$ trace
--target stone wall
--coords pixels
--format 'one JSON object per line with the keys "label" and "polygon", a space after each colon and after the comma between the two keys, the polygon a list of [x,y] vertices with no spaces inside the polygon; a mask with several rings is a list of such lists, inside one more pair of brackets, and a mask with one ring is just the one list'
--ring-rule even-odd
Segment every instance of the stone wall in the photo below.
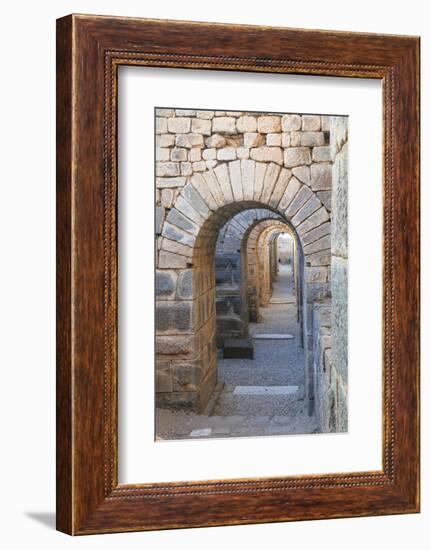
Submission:
{"label": "stone wall", "polygon": [[[158,405],[203,409],[216,382],[216,274],[214,264],[215,248],[220,229],[239,212],[255,208],[267,208],[275,213],[293,229],[300,245],[301,270],[304,274],[302,292],[306,297],[302,304],[305,327],[314,301],[330,296],[330,204],[332,173],[329,142],[329,118],[312,115],[286,115],[255,113],[156,109],[156,230],[157,238],[156,269],[156,389]],[[187,294],[183,292],[182,284],[186,272],[191,279]]]}

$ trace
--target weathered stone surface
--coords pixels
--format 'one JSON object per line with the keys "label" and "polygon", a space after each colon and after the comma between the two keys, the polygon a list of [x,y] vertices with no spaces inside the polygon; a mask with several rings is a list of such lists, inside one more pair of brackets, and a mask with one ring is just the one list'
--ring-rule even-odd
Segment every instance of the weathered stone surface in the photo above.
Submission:
{"label": "weathered stone surface", "polygon": [[198,361],[191,361],[172,365],[171,370],[173,387],[173,391],[196,391],[199,387],[199,383],[201,382],[202,374],[202,368]]}
{"label": "weathered stone surface", "polygon": [[331,159],[331,150],[329,146],[320,146],[318,147],[314,147],[312,151],[312,160],[318,162],[330,161]]}
{"label": "weathered stone surface", "polygon": [[188,109],[176,109],[175,113],[177,117],[195,117],[196,115],[196,110]]}
{"label": "weathered stone surface", "polygon": [[167,221],[164,225],[162,233],[162,236],[174,241],[185,244],[190,247],[193,247],[195,242],[195,236],[172,224]]}
{"label": "weathered stone surface", "polygon": [[229,167],[230,180],[232,188],[234,200],[237,201],[243,201],[243,191],[242,180],[241,167],[241,163],[238,159],[238,161],[230,162]]}
{"label": "weathered stone surface", "polygon": [[164,148],[165,147],[170,147],[174,145],[175,143],[175,136],[171,134],[163,134],[161,135],[157,135],[156,138],[156,146]]}
{"label": "weathered stone surface", "polygon": [[202,158],[202,149],[198,148],[191,148],[189,151],[188,157],[189,161],[193,162],[197,162],[201,160]]}
{"label": "weathered stone surface", "polygon": [[243,147],[238,147],[236,150],[236,155],[238,159],[248,159],[250,156],[250,149]]}
{"label": "weathered stone surface", "polygon": [[161,192],[161,205],[165,208],[171,208],[174,198],[175,195],[173,190],[171,189],[162,189]]}
{"label": "weathered stone surface", "polygon": [[216,167],[218,163],[218,161],[216,160],[207,160],[205,161],[206,165],[206,167],[209,171],[210,170]]}
{"label": "weathered stone surface", "polygon": [[161,117],[173,117],[175,114],[175,110],[173,109],[158,108],[154,111],[156,111],[156,116]]}
{"label": "weathered stone surface", "polygon": [[156,302],[156,312],[155,316],[156,326],[157,333],[169,332],[174,333],[189,331],[192,327],[193,313],[193,303],[185,301],[175,302],[174,300],[169,302]]}
{"label": "weathered stone surface", "polygon": [[307,282],[310,283],[325,283],[327,280],[327,268],[325,267],[306,267],[306,272]]}
{"label": "weathered stone surface", "polygon": [[181,212],[185,216],[198,225],[201,226],[203,222],[203,218],[184,196],[180,195],[176,200],[175,206],[177,210]]}
{"label": "weathered stone surface", "polygon": [[211,120],[214,116],[214,111],[206,110],[202,110],[200,111],[196,111],[196,114],[197,118],[206,119]]}
{"label": "weathered stone surface", "polygon": [[315,252],[323,250],[330,249],[331,245],[331,237],[330,235],[326,235],[315,241],[305,246],[304,247],[304,252],[306,255],[315,253]]}
{"label": "weathered stone surface", "polygon": [[324,143],[324,133],[322,132],[302,132],[301,135],[301,145],[304,146],[309,146],[313,147],[322,146]]}
{"label": "weathered stone surface", "polygon": [[196,236],[198,235],[199,231],[199,226],[193,222],[176,209],[177,208],[172,208],[169,212],[167,217],[167,221],[176,226]]}
{"label": "weathered stone surface", "polygon": [[290,135],[290,147],[299,147],[301,144],[301,132],[291,132]]}
{"label": "weathered stone surface", "polygon": [[255,132],[257,127],[257,122],[255,117],[249,116],[243,116],[238,118],[237,123],[237,128],[238,132],[242,133],[247,132]]}
{"label": "weathered stone surface", "polygon": [[181,162],[180,167],[181,175],[184,176],[191,176],[193,172],[192,163],[190,162]]}
{"label": "weathered stone surface", "polygon": [[292,223],[295,227],[308,217],[319,208],[321,207],[321,203],[319,199],[313,194],[307,201],[299,210],[292,219]]}
{"label": "weathered stone surface", "polygon": [[175,162],[156,162],[156,175],[160,177],[170,177],[179,176],[180,174],[179,164]]}
{"label": "weathered stone surface", "polygon": [[331,205],[332,199],[332,192],[330,191],[318,191],[316,194],[322,203],[328,211],[329,212],[331,212],[332,208],[332,203]]}
{"label": "weathered stone surface", "polygon": [[225,161],[234,160],[236,159],[236,148],[232,147],[225,147],[217,150],[217,159],[221,161]]}
{"label": "weathered stone surface", "polygon": [[274,147],[262,146],[257,148],[252,148],[250,151],[250,155],[251,159],[262,162],[273,162],[282,165],[283,163],[283,156],[282,151],[280,147]]}
{"label": "weathered stone surface", "polygon": [[292,170],[293,175],[300,181],[305,184],[309,186],[310,184],[310,170],[309,166],[297,166],[299,167],[294,167]]}
{"label": "weathered stone surface", "polygon": [[171,151],[171,160],[174,161],[186,161],[188,156],[187,151],[185,148],[173,148]]}
{"label": "weathered stone surface", "polygon": [[263,186],[267,165],[264,163],[256,163],[255,170],[255,178],[253,192],[253,196],[254,200],[259,200],[262,192]]}
{"label": "weathered stone surface", "polygon": [[310,231],[316,227],[329,220],[329,216],[325,208],[322,207],[314,213],[297,227],[297,231],[299,232],[301,236]]}
{"label": "weathered stone surface", "polygon": [[196,348],[196,340],[195,335],[175,335],[171,336],[167,335],[156,335],[156,355],[165,355],[186,356],[192,354]]}
{"label": "weathered stone surface", "polygon": [[193,172],[202,172],[206,170],[206,162],[204,161],[199,161],[197,162],[193,162],[192,164],[192,168]]}
{"label": "weathered stone surface", "polygon": [[287,209],[293,199],[301,186],[299,180],[293,176],[290,179],[287,187],[279,204],[278,209],[283,212]]}
{"label": "weathered stone surface", "polygon": [[282,134],[278,133],[270,133],[266,135],[266,142],[267,146],[275,146],[280,147],[282,144],[282,137],[281,139]]}
{"label": "weathered stone surface", "polygon": [[242,184],[244,200],[252,200],[253,198],[254,172],[255,174],[255,162],[252,160],[245,159],[241,161]]}
{"label": "weathered stone surface", "polygon": [[169,366],[168,368],[164,369],[157,369],[155,373],[155,383],[157,388],[159,392],[168,393],[173,392],[173,380],[171,374],[171,370]]}
{"label": "weathered stone surface", "polygon": [[220,185],[216,176],[214,170],[209,170],[209,171],[202,173],[202,175],[206,182],[214,198],[219,206],[226,204],[226,200],[222,191]]}
{"label": "weathered stone surface", "polygon": [[195,188],[192,184],[188,184],[183,188],[182,195],[193,208],[196,211],[201,215],[204,220],[209,216],[209,209],[207,205]]}
{"label": "weathered stone surface", "polygon": [[262,134],[256,133],[244,133],[244,147],[247,148],[258,147],[265,144],[265,138]]}
{"label": "weathered stone surface", "polygon": [[215,134],[205,140],[205,143],[206,147],[211,148],[218,148],[225,147],[226,143],[226,139],[222,136],[218,134]]}
{"label": "weathered stone surface", "polygon": [[260,116],[258,119],[258,133],[266,133],[281,132],[281,120],[280,116]]}
{"label": "weathered stone surface", "polygon": [[263,185],[261,199],[263,203],[268,202],[273,190],[275,184],[277,180],[280,170],[280,165],[273,163],[269,163],[267,167],[265,174]]}
{"label": "weathered stone surface", "polygon": [[274,187],[269,203],[269,205],[276,209],[286,189],[288,184],[291,177],[291,173],[289,169],[282,168],[279,174],[278,179]]}
{"label": "weathered stone surface", "polygon": [[292,201],[289,206],[285,211],[285,215],[288,219],[292,219],[301,207],[309,200],[312,195],[311,190],[307,186],[303,185],[299,190],[295,197]]}
{"label": "weathered stone surface", "polygon": [[156,298],[161,299],[173,299],[175,295],[177,278],[177,275],[175,271],[160,270],[156,270],[155,285],[155,292]]}
{"label": "weathered stone surface", "polygon": [[182,187],[184,186],[186,181],[185,177],[174,177],[164,178],[159,177],[157,178],[156,179],[156,184],[157,188],[161,189],[162,188],[171,188]]}
{"label": "weathered stone surface", "polygon": [[336,154],[342,147],[346,143],[347,139],[348,131],[348,121],[347,117],[339,117],[335,116],[331,118],[330,122],[331,148],[331,158],[334,159]]}
{"label": "weathered stone surface", "polygon": [[317,115],[302,115],[302,131],[305,132],[315,132],[320,130],[321,128],[321,117]]}
{"label": "weathered stone surface", "polygon": [[156,147],[156,160],[159,161],[169,161],[170,159],[170,150],[167,148]]}
{"label": "weathered stone surface", "polygon": [[206,135],[207,136],[211,135],[211,127],[212,125],[211,120],[200,119],[198,118],[193,118],[192,121],[191,130],[193,133]]}
{"label": "weathered stone surface", "polygon": [[180,134],[189,133],[191,128],[191,119],[183,117],[177,117],[173,118],[167,119],[168,131],[171,133]]}
{"label": "weathered stone surface", "polygon": [[191,258],[193,253],[193,249],[192,248],[177,241],[169,240],[171,239],[163,238],[162,245],[161,249],[167,251],[183,256],[186,256],[187,258]]}
{"label": "weathered stone surface", "polygon": [[193,273],[191,269],[182,270],[179,276],[177,286],[177,299],[191,299],[193,296]]}
{"label": "weathered stone surface", "polygon": [[322,237],[331,233],[331,222],[329,221],[317,227],[302,237],[302,242],[304,246],[313,242],[321,238]]}
{"label": "weathered stone surface", "polygon": [[187,257],[175,254],[167,251],[162,250],[159,252],[158,263],[158,267],[163,269],[166,268],[186,268],[189,261]]}
{"label": "weathered stone surface", "polygon": [[296,131],[301,129],[301,116],[296,114],[289,114],[291,115],[286,115],[282,116],[282,128],[283,132],[287,132]]}
{"label": "weathered stone surface", "polygon": [[191,180],[192,184],[196,190],[205,202],[209,209],[214,211],[218,209],[218,205],[209,188],[205,180],[200,173],[196,173]]}
{"label": "weathered stone surface", "polygon": [[204,147],[204,140],[203,135],[199,134],[189,134],[181,135],[181,134],[176,136],[175,141],[176,145],[179,147],[191,148],[194,147]]}
{"label": "weathered stone surface", "polygon": [[236,119],[232,117],[217,117],[213,119],[212,124],[213,132],[225,133],[230,134],[236,134]]}
{"label": "weathered stone surface", "polygon": [[217,152],[216,148],[210,148],[208,149],[204,149],[202,152],[202,157],[204,160],[208,160],[215,159],[216,157],[216,152]]}
{"label": "weathered stone surface", "polygon": [[228,170],[226,164],[221,164],[214,169],[215,174],[225,199],[228,203],[233,202],[233,197],[230,182]]}
{"label": "weathered stone surface", "polygon": [[332,257],[331,269],[332,307],[332,317],[333,337],[332,348],[333,352],[332,357],[332,362],[336,370],[345,384],[347,384],[348,346],[348,285],[348,261],[343,259]]}
{"label": "weathered stone surface", "polygon": [[311,160],[310,149],[306,147],[292,147],[284,150],[284,163],[286,167],[294,167],[302,165],[306,165],[311,164]]}
{"label": "weathered stone surface", "polygon": [[307,263],[311,266],[331,266],[331,254],[330,249],[321,251],[311,254],[307,255],[306,259]]}
{"label": "weathered stone surface", "polygon": [[156,207],[155,214],[155,226],[156,234],[160,234],[162,229],[163,224],[165,215],[165,208],[161,207]]}
{"label": "weathered stone surface", "polygon": [[167,119],[162,117],[156,117],[156,123],[155,128],[156,134],[162,134],[167,133]]}
{"label": "weathered stone surface", "polygon": [[333,254],[346,258],[348,257],[348,202],[347,167],[347,144],[345,144],[340,152],[336,155],[333,167],[333,182],[334,186],[332,194],[333,207],[332,238],[332,244]]}
{"label": "weathered stone surface", "polygon": [[312,189],[317,191],[320,190],[330,190],[332,186],[332,168],[330,164],[312,164],[310,172],[311,174],[311,182],[310,184]]}
{"label": "weathered stone surface", "polygon": [[281,134],[281,145],[284,147],[289,147],[291,144],[291,139],[290,134],[289,132],[285,132]]}

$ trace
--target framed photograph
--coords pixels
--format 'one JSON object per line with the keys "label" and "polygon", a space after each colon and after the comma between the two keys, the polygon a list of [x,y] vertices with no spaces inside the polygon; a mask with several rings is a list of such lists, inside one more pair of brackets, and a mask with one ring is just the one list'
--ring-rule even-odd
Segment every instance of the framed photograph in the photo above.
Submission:
{"label": "framed photograph", "polygon": [[419,39],[415,37],[77,15],[57,20],[57,529],[71,535],[419,512]]}

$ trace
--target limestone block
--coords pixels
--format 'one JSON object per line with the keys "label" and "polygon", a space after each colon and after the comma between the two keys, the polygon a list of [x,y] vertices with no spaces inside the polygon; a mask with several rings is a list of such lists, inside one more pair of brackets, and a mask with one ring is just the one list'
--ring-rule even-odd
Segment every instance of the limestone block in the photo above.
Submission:
{"label": "limestone block", "polygon": [[311,164],[311,160],[310,149],[306,147],[291,147],[284,150],[284,163],[286,167],[294,167],[298,166]]}
{"label": "limestone block", "polygon": [[233,117],[229,117],[223,116],[221,117],[217,117],[213,119],[212,124],[213,132],[218,132],[230,134],[236,134],[236,119]]}
{"label": "limestone block", "polygon": [[[172,208],[169,212],[167,217],[167,221],[178,228],[182,229],[195,236],[197,236],[199,232],[199,226],[193,222],[185,216],[175,208]],[[165,225],[166,228],[166,222]]]}
{"label": "limestone block", "polygon": [[191,128],[191,119],[184,117],[178,117],[172,118],[167,119],[168,130],[170,133],[181,134],[189,133]]}
{"label": "limestone block", "polygon": [[324,131],[330,131],[330,121],[331,117],[329,116],[321,116],[321,130]]}
{"label": "limestone block", "polygon": [[191,269],[186,270],[182,270],[179,275],[178,279],[177,288],[177,293],[176,295],[179,300],[185,299],[191,299],[193,296],[193,273]]}
{"label": "limestone block", "polygon": [[201,160],[202,158],[201,149],[199,148],[193,148],[189,150],[188,159],[189,161],[193,162],[197,162]]}
{"label": "limestone block", "polygon": [[156,175],[160,177],[168,177],[179,176],[180,174],[179,164],[175,162],[157,162],[156,167]]}
{"label": "limestone block", "polygon": [[155,275],[155,295],[157,299],[173,299],[175,296],[177,280],[177,272],[170,270],[156,270]]}
{"label": "limestone block", "polygon": [[322,146],[324,143],[324,133],[322,132],[302,132],[301,135],[301,146],[312,146],[310,147]]}
{"label": "limestone block", "polygon": [[183,195],[180,195],[177,199],[175,205],[176,209],[181,212],[181,213],[192,221],[199,226],[201,226],[203,222],[203,218],[195,209]]}
{"label": "limestone block", "polygon": [[258,118],[258,133],[272,133],[281,131],[281,120],[280,116],[262,116]]}
{"label": "limestone block", "polygon": [[281,120],[283,132],[286,132],[297,131],[301,129],[301,116],[296,114],[291,114],[289,115],[284,115]]}
{"label": "limestone block", "polygon": [[236,159],[236,148],[232,147],[225,147],[217,150],[217,159],[221,161],[225,161],[234,160]]}
{"label": "limestone block", "polygon": [[204,110],[200,111],[196,111],[196,114],[197,118],[211,120],[214,116],[214,111]]}
{"label": "limestone block", "polygon": [[207,136],[211,135],[211,127],[212,123],[211,120],[200,119],[198,118],[193,118],[192,121],[191,129],[193,133],[206,135]]}
{"label": "limestone block", "polygon": [[325,283],[327,280],[327,268],[325,267],[307,267],[305,268],[306,272],[306,278],[308,283]]}
{"label": "limestone block", "polygon": [[347,141],[348,135],[348,117],[339,117],[336,116],[332,117],[331,116],[330,127],[331,158],[334,159],[336,154],[342,147]]}
{"label": "limestone block", "polygon": [[254,172],[255,174],[255,163],[253,160],[245,159],[241,161],[242,184],[244,200],[252,200],[253,198]]}
{"label": "limestone block", "polygon": [[277,147],[281,146],[282,142],[282,134],[278,133],[270,133],[266,135],[266,142],[267,146],[277,146]]}
{"label": "limestone block", "polygon": [[218,163],[217,160],[208,160],[206,161],[205,161],[207,170],[210,170],[216,167]]}
{"label": "limestone block", "polygon": [[282,147],[289,147],[291,144],[291,139],[290,134],[289,132],[285,132],[281,134],[281,143]]}
{"label": "limestone block", "polygon": [[254,183],[253,196],[254,200],[259,200],[262,194],[263,184],[265,176],[267,165],[266,163],[256,163],[255,170],[255,179]]}
{"label": "limestone block", "polygon": [[238,159],[248,159],[250,156],[250,149],[243,147],[238,147],[236,150],[236,155]]}
{"label": "limestone block", "polygon": [[298,211],[313,195],[312,191],[306,186],[303,184],[288,207],[285,211],[285,215],[288,219],[292,219]]}
{"label": "limestone block", "polygon": [[274,187],[269,203],[273,208],[277,208],[278,205],[286,189],[288,184],[291,177],[291,173],[289,169],[282,168],[279,174],[278,179]]}
{"label": "limestone block", "polygon": [[218,117],[226,116],[226,111],[215,111],[215,116]]}
{"label": "limestone block", "polygon": [[174,161],[186,161],[187,159],[187,149],[183,148],[173,148],[171,151],[171,160]]}
{"label": "limestone block", "polygon": [[206,170],[206,162],[204,161],[200,161],[196,162],[193,162],[192,165],[193,172],[202,172]]}
{"label": "limestone block", "polygon": [[244,133],[244,147],[247,148],[258,147],[265,144],[265,139],[263,135],[258,133],[252,132],[254,133]]}
{"label": "limestone block", "polygon": [[162,189],[161,192],[161,205],[165,208],[171,208],[174,198],[174,193],[172,189]]}
{"label": "limestone block", "polygon": [[242,116],[240,117],[239,117],[236,123],[238,132],[242,133],[247,132],[255,132],[257,127],[257,122],[255,117],[251,116]]}
{"label": "limestone block", "polygon": [[325,208],[321,207],[308,218],[301,223],[297,228],[297,230],[301,236],[305,235],[309,231],[310,231],[316,227],[329,220],[329,216]]}
{"label": "limestone block", "polygon": [[319,208],[321,207],[321,203],[319,199],[313,194],[307,201],[298,211],[292,219],[292,223],[295,227],[297,226]]}
{"label": "limestone block", "polygon": [[319,191],[316,193],[322,203],[328,211],[329,212],[331,212],[332,207],[331,202],[332,195],[331,191]]}
{"label": "limestone block", "polygon": [[181,175],[184,176],[191,176],[193,172],[192,163],[190,162],[181,162],[180,167]]}
{"label": "limestone block", "polygon": [[221,164],[214,169],[216,177],[220,185],[220,187],[225,198],[226,202],[230,203],[233,202],[233,197],[230,182],[228,170],[225,164]]}
{"label": "limestone block", "polygon": [[332,161],[331,160],[331,148],[328,146],[317,146],[319,147],[314,147],[312,151],[312,160],[318,162]]}
{"label": "limestone block", "polygon": [[296,177],[292,176],[289,181],[288,185],[278,206],[278,211],[284,212],[290,204],[293,199],[297,193],[301,185],[299,181]]}
{"label": "limestone block", "polygon": [[211,192],[211,191],[202,175],[196,172],[191,180],[193,186],[205,202],[207,204],[208,208],[214,211],[218,209],[218,205]]}
{"label": "limestone block", "polygon": [[290,147],[299,147],[301,144],[301,132],[291,132],[290,135]]}
{"label": "limestone block", "polygon": [[222,136],[218,134],[215,134],[210,137],[205,139],[205,143],[206,147],[211,148],[218,148],[225,147],[226,143],[226,139]]}
{"label": "limestone block", "polygon": [[161,250],[159,254],[157,266],[162,269],[169,268],[175,269],[182,268],[186,268],[190,261],[187,257],[175,254],[167,251]]}
{"label": "limestone block", "polygon": [[329,164],[312,164],[311,169],[311,188],[316,191],[321,190],[330,190],[332,186],[332,166]]}
{"label": "limestone block", "polygon": [[155,228],[156,234],[160,234],[162,229],[163,224],[165,215],[165,208],[161,207],[156,207],[155,212]]}
{"label": "limestone block", "polygon": [[177,117],[195,117],[196,115],[196,110],[186,109],[176,109],[175,113]]}
{"label": "limestone block", "polygon": [[170,109],[158,108],[154,111],[156,111],[156,116],[161,117],[171,117],[175,116],[175,112],[174,109]]}
{"label": "limestone block", "polygon": [[305,255],[312,254],[319,251],[329,249],[331,248],[331,236],[329,235],[325,235],[319,239],[305,246],[304,247],[304,253]]}
{"label": "limestone block", "polygon": [[170,371],[170,367],[164,369],[157,369],[155,376],[155,384],[156,392],[171,393],[173,390],[173,380]]}
{"label": "limestone block", "polygon": [[348,197],[347,164],[347,144],[345,144],[340,152],[336,155],[333,167],[333,183],[332,200],[333,210],[332,214],[333,218],[332,229],[332,242],[333,254],[347,258],[348,256]]}
{"label": "limestone block", "polygon": [[330,235],[331,231],[331,224],[329,221],[325,223],[305,234],[301,240],[304,246],[313,242],[326,235]]}
{"label": "limestone block", "polygon": [[274,147],[262,146],[257,148],[252,148],[250,151],[250,155],[251,159],[262,162],[273,162],[282,165],[283,163],[283,156],[282,151],[280,147]]}
{"label": "limestone block", "polygon": [[243,189],[242,182],[241,165],[241,161],[237,160],[229,163],[229,170],[230,180],[232,188],[234,200],[237,201],[243,201]]}
{"label": "limestone block", "polygon": [[177,241],[169,240],[171,239],[164,238],[162,243],[161,250],[164,250],[170,252],[190,258],[192,257],[193,252],[192,248]]}
{"label": "limestone block", "polygon": [[302,131],[305,132],[315,132],[320,130],[321,128],[321,117],[318,115],[302,115]]}
{"label": "limestone block", "polygon": [[199,361],[191,361],[178,364],[173,363],[171,367],[173,391],[198,391],[202,376],[202,370]]}
{"label": "limestone block", "polygon": [[159,161],[169,161],[170,159],[170,150],[167,148],[156,147],[156,160]]}
{"label": "limestone block", "polygon": [[157,178],[156,179],[156,187],[161,189],[162,188],[171,188],[182,187],[184,186],[186,181],[185,177],[173,177],[167,178],[163,177],[159,177]]}
{"label": "limestone block", "polygon": [[192,148],[195,147],[204,147],[204,140],[203,135],[199,134],[193,134],[188,134],[181,135],[176,135],[175,142],[178,147]]}
{"label": "limestone block", "polygon": [[292,169],[292,172],[295,177],[300,181],[305,184],[309,186],[310,184],[310,167],[308,166],[297,166]]}
{"label": "limestone block", "polygon": [[220,185],[213,169],[209,170],[209,171],[202,173],[202,175],[206,182],[214,198],[219,206],[223,206],[226,202],[225,198]]}
{"label": "limestone block", "polygon": [[155,318],[156,330],[158,334],[165,332],[178,333],[192,330],[193,314],[193,303],[190,301],[177,301],[160,302],[160,301],[156,303],[156,311]]}
{"label": "limestone block", "polygon": [[274,163],[270,163],[267,167],[263,184],[261,198],[262,202],[267,203],[271,195],[279,174],[280,170],[280,166]]}
{"label": "limestone block", "polygon": [[306,262],[311,266],[329,266],[331,263],[331,256],[330,249],[317,252],[307,255]]}
{"label": "limestone block", "polygon": [[196,339],[194,335],[171,335],[173,336],[165,335],[156,335],[156,355],[162,355],[185,356],[193,354],[196,346]]}
{"label": "limestone block", "polygon": [[171,134],[162,134],[156,136],[156,146],[159,147],[170,147],[174,145],[175,143],[175,136]]}
{"label": "limestone block", "polygon": [[167,133],[168,130],[167,125],[167,119],[163,117],[156,117],[156,123],[155,128],[156,134],[162,134]]}
{"label": "limestone block", "polygon": [[193,247],[195,243],[195,236],[180,228],[166,221],[163,227],[162,236],[173,241],[181,243],[190,247]]}
{"label": "limestone block", "polygon": [[216,157],[216,152],[217,152],[216,148],[210,148],[208,149],[204,149],[202,152],[202,157],[204,160],[208,160],[215,159]]}
{"label": "limestone block", "polygon": [[209,215],[210,212],[208,206],[205,202],[192,184],[187,184],[183,189],[181,194],[193,208],[197,212],[198,212],[203,219],[206,219]]}

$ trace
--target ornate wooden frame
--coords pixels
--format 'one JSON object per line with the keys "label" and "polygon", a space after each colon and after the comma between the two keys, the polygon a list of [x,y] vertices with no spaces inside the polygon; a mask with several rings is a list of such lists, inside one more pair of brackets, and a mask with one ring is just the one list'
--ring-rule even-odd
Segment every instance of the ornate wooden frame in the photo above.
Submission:
{"label": "ornate wooden frame", "polygon": [[[79,534],[389,514],[419,512],[419,38],[413,37],[125,18],[71,15],[57,21],[57,529],[70,534]],[[383,376],[383,471],[336,474],[198,482],[119,485],[117,479],[116,251],[116,109],[117,67],[123,64],[237,71],[307,74],[381,79],[383,83],[384,119],[384,231]]]}

